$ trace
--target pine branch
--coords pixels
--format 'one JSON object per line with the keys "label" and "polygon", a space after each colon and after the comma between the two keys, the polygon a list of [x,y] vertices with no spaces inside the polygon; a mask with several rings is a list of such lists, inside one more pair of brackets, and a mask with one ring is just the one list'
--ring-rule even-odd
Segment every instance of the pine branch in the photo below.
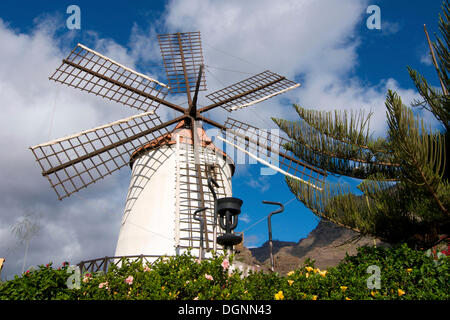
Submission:
{"label": "pine branch", "polygon": [[[412,106],[421,107],[433,113],[435,117],[439,120],[448,132],[450,125],[450,98],[447,93],[450,91],[450,82],[448,72],[450,65],[450,54],[448,49],[450,42],[450,25],[449,21],[450,15],[450,6],[448,0],[442,4],[442,14],[439,15],[439,28],[441,37],[436,36],[437,41],[431,44],[430,52],[438,77],[441,83],[442,91],[436,89],[429,85],[426,79],[415,70],[409,67],[408,70],[410,76],[419,93],[426,102],[415,101]],[[433,48],[436,52],[437,62],[433,54]]]}
{"label": "pine branch", "polygon": [[[379,191],[377,197],[356,196],[350,193],[349,187],[344,185],[327,183],[322,192],[314,190],[300,183],[294,179],[286,178],[287,184],[291,191],[303,204],[315,214],[338,225],[352,230],[364,235],[369,235],[391,243],[404,240],[412,237],[416,229],[418,222],[405,212],[400,193],[394,187]],[[390,232],[393,230],[397,231],[394,233]]]}
{"label": "pine branch", "polygon": [[320,167],[324,170],[331,172],[335,174],[348,176],[354,178],[363,179],[377,172],[383,172],[386,177],[386,180],[398,180],[399,167],[395,165],[386,166],[384,162],[374,162],[350,157],[346,158],[340,158],[330,152],[324,151],[320,153],[315,151],[314,146],[309,146],[297,141],[282,146],[286,149],[294,153],[298,157],[304,161],[316,167]]}
{"label": "pine branch", "polygon": [[295,104],[294,107],[301,118],[305,122],[312,128],[310,135],[320,135],[325,136],[332,140],[341,142],[345,145],[349,145],[355,149],[362,149],[374,155],[380,156],[384,154],[386,159],[388,158],[389,148],[387,142],[381,137],[376,140],[372,138],[373,133],[369,133],[370,120],[372,113],[365,117],[363,109],[356,113],[352,110],[349,117],[347,110],[335,110],[334,115],[329,111],[321,111],[310,109],[305,109]]}
{"label": "pine branch", "polygon": [[439,63],[439,68],[438,72],[439,74],[439,78],[442,79],[448,92],[450,81],[447,72],[449,69],[450,64],[449,53],[448,49],[450,42],[450,25],[449,21],[450,15],[450,6],[448,0],[442,5],[442,12],[443,16],[439,13],[439,19],[438,24],[441,35],[444,41],[443,42],[441,38],[437,37],[437,43],[434,43],[433,46],[436,51],[438,57]]}
{"label": "pine branch", "polygon": [[442,179],[442,175],[445,169],[444,137],[438,133],[433,134],[426,131],[422,121],[420,126],[418,120],[414,118],[412,111],[402,104],[400,97],[389,89],[386,102],[389,130],[389,135],[394,154],[396,158],[402,165],[405,180],[410,183],[418,185],[424,185],[439,207],[442,212],[447,215],[449,214],[438,195],[438,189]]}
{"label": "pine branch", "polygon": [[287,184],[291,191],[297,198],[300,201],[307,207],[315,214],[320,217],[330,221],[337,225],[350,229],[356,232],[364,234],[363,231],[355,227],[345,223],[343,223],[331,215],[325,213],[322,201],[325,197],[324,196],[328,191],[316,192],[307,186],[300,183],[295,179],[289,178],[291,177],[286,177]]}
{"label": "pine branch", "polygon": [[408,66],[408,71],[410,76],[414,83],[419,93],[423,98],[425,102],[414,101],[413,106],[419,106],[431,112],[442,124],[446,129],[446,131],[449,131],[450,125],[450,115],[449,108],[450,104],[449,97],[445,96],[438,90],[431,87],[428,83],[426,79],[415,70],[409,67]]}
{"label": "pine branch", "polygon": [[[295,104],[294,107],[301,118],[312,128],[313,128],[320,133],[341,142],[350,144],[363,149],[373,150],[374,142],[369,139],[369,125],[372,112],[366,117],[363,111],[355,114],[352,110],[349,117],[347,110],[341,111],[335,110],[334,114],[330,111],[321,111],[310,109],[305,109]],[[384,150],[376,150],[374,152],[381,152]]]}
{"label": "pine branch", "polygon": [[397,179],[399,164],[392,162],[392,157],[388,154],[389,150],[385,148],[387,144],[384,139],[372,140],[369,136],[368,124],[370,116],[364,117],[362,111],[358,114],[351,114],[350,119],[347,112],[339,112],[333,117],[331,112],[308,110],[295,106],[296,110],[302,118],[300,121],[294,121],[272,118],[279,128],[283,131],[292,139],[292,143],[284,145],[286,149],[291,151],[298,157],[312,165],[334,173],[363,179],[376,172],[383,172],[390,179]]}

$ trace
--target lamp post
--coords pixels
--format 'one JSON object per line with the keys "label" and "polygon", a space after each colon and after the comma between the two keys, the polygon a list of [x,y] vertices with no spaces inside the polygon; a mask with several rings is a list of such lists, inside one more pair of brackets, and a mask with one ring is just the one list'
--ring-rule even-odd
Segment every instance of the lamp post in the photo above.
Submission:
{"label": "lamp post", "polygon": [[272,212],[268,215],[268,221],[269,241],[269,250],[271,265],[271,271],[274,272],[274,265],[273,250],[272,235],[271,218],[273,214],[277,214],[282,212],[284,209],[284,205],[278,202],[266,201],[261,201],[265,204],[269,204],[276,205],[280,206],[280,209],[277,210]]}
{"label": "lamp post", "polygon": [[213,185],[217,188],[219,188],[219,186],[215,180],[215,179],[210,177],[207,181],[209,189],[213,195],[214,203],[214,208],[213,227],[213,251],[216,252],[217,250],[217,196],[215,191]]}
{"label": "lamp post", "polygon": [[219,222],[220,227],[225,231],[225,233],[217,237],[217,243],[223,245],[226,253],[228,254],[232,250],[233,246],[241,242],[242,240],[242,235],[237,235],[231,232],[237,227],[238,219],[238,215],[240,214],[243,201],[240,199],[232,197],[228,197],[217,199],[217,205],[216,209],[218,214]]}
{"label": "lamp post", "polygon": [[198,217],[197,215],[202,212],[209,208],[204,207],[206,208],[201,208],[196,210],[194,213],[194,219],[200,222],[200,236],[199,255],[199,260],[201,261],[203,258],[203,248],[204,250],[203,242],[204,226],[205,220],[204,222],[203,217]]}

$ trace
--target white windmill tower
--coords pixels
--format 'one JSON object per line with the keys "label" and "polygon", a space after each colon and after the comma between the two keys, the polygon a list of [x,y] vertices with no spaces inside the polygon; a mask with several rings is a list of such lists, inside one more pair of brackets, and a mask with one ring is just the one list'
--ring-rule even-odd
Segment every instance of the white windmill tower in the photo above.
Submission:
{"label": "white windmill tower", "polygon": [[[264,164],[270,165],[261,158],[261,153],[267,153],[282,160],[275,169],[319,189],[326,173],[308,165],[283,148],[283,137],[269,138],[257,128],[229,117],[223,125],[202,115],[206,112],[220,106],[230,111],[249,106],[299,86],[300,85],[270,71],[266,71],[207,95],[212,104],[197,109],[197,95],[206,88],[200,32],[158,35],[159,43],[169,84],[165,84],[128,68],[80,44],[76,46],[50,79],[123,104],[144,112],[137,115],[73,135],[31,147],[33,153],[42,170],[42,175],[46,177],[61,200],[127,165],[131,166],[132,174],[115,256],[148,255],[176,255],[188,248],[200,248],[200,230],[194,218],[195,211],[206,208],[202,213],[204,224],[204,247],[208,253],[215,245],[216,222],[214,218],[214,200],[207,184],[207,178],[214,178],[218,185],[215,191],[218,197],[232,197],[231,178],[234,171],[234,163],[225,153],[214,145],[203,129],[202,122],[219,129],[227,136],[222,140]],[[164,99],[169,92],[186,94],[189,107],[185,108]],[[176,111],[180,115],[163,123],[155,112],[160,105]]]}

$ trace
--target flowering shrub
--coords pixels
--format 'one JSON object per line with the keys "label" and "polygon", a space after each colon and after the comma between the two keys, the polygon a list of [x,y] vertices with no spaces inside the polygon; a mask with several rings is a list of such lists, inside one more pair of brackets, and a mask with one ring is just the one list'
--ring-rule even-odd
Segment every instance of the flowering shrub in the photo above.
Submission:
{"label": "flowering shrub", "polygon": [[[67,273],[68,263],[56,269],[49,265],[41,266],[36,270],[30,270],[12,280],[0,284],[0,299],[66,299],[70,300],[85,299],[105,300],[144,299],[179,299],[202,300],[210,299],[273,300],[302,299],[310,300],[333,299],[349,300],[368,299],[450,299],[449,259],[444,255],[440,256],[437,264],[435,259],[421,251],[415,251],[404,245],[391,249],[364,247],[359,248],[357,256],[347,256],[338,266],[322,270],[315,267],[313,261],[307,260],[304,266],[290,272],[283,276],[275,273],[252,272],[246,277],[242,277],[238,270],[230,271],[232,261],[218,255],[214,259],[199,261],[188,253],[175,257],[164,257],[149,265],[142,264],[138,261],[122,261],[121,267],[111,266],[106,274],[102,272],[94,273],[85,272],[80,278],[80,289],[68,289],[66,281],[71,274]],[[374,265],[379,266],[381,279],[380,289],[367,289],[367,279],[371,276],[367,272],[367,268]]]}
{"label": "flowering shrub", "polygon": [[447,256],[449,256],[450,254],[450,244],[448,244],[447,250],[442,250],[441,252]]}
{"label": "flowering shrub", "polygon": [[21,277],[15,276],[14,280],[8,281],[4,283],[0,283],[0,299],[22,300],[23,299],[32,300],[55,299],[65,299],[70,297],[66,293],[67,286],[66,283],[68,276],[66,270],[68,266],[64,264],[63,268],[53,269],[51,263],[44,266],[39,266],[39,269],[35,270],[28,270],[23,273]]}

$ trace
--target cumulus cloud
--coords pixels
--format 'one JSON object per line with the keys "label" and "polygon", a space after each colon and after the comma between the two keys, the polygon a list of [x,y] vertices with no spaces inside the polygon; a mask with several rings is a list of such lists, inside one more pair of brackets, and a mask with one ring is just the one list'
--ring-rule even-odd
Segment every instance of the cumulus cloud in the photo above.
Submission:
{"label": "cumulus cloud", "polygon": [[[49,77],[67,54],[67,50],[60,49],[59,43],[61,39],[54,35],[54,22],[44,23],[40,19],[30,34],[21,33],[10,28],[5,21],[0,20],[0,41],[4,44],[0,54],[1,65],[0,76],[0,104],[2,108],[2,117],[0,117],[0,147],[2,151],[0,162],[0,189],[1,193],[0,210],[2,217],[0,224],[0,238],[4,239],[0,245],[0,255],[7,259],[2,276],[10,278],[12,274],[20,272],[23,256],[23,247],[17,243],[11,229],[20,217],[30,213],[40,217],[41,230],[31,239],[27,263],[36,264],[69,260],[74,263],[86,258],[110,254],[114,249],[128,182],[129,172],[105,179],[104,183],[93,186],[89,192],[81,192],[67,201],[61,202],[57,200],[47,181],[40,175],[40,170],[27,147],[122,118],[130,113],[124,108],[72,90],[48,81]],[[125,53],[112,44],[105,44],[105,48],[115,52],[120,59]]]}
{"label": "cumulus cloud", "polygon": [[[249,76],[228,70],[238,70],[253,74],[267,69],[301,82],[301,87],[257,105],[237,111],[231,116],[263,128],[270,128],[275,126],[269,118],[274,116],[285,118],[298,119],[290,104],[297,103],[306,108],[329,110],[333,109],[362,110],[373,112],[372,127],[377,136],[385,131],[385,96],[388,89],[397,90],[402,96],[406,105],[418,96],[412,90],[402,90],[394,79],[385,79],[372,88],[362,83],[352,72],[358,63],[357,49],[361,42],[355,28],[364,18],[367,1],[287,1],[274,2],[269,0],[258,1],[258,5],[253,1],[240,2],[236,1],[219,2],[194,0],[192,1],[170,1],[166,16],[166,24],[170,31],[174,32],[182,30],[201,30],[204,46],[205,65],[209,66],[207,75],[208,89],[214,90],[241,80]],[[385,22],[386,32],[396,33],[400,26],[393,22]],[[210,113],[221,120],[230,115],[218,110]],[[202,103],[207,104],[206,98]],[[223,69],[214,68],[219,66]]]}

